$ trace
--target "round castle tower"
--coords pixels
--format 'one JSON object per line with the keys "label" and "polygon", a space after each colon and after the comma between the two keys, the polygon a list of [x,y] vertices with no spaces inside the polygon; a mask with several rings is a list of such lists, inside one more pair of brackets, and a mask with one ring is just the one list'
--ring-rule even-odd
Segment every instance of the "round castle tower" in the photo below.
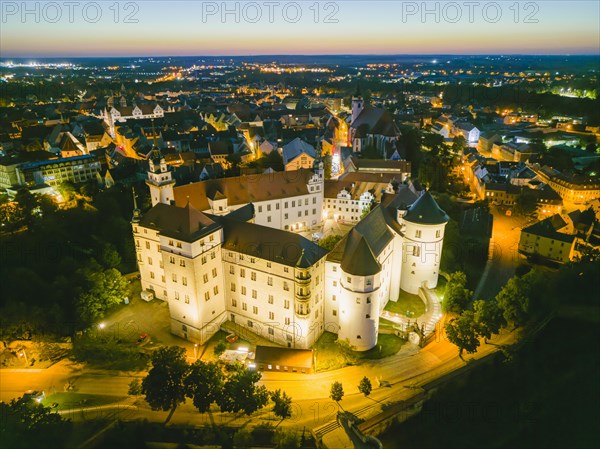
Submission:
{"label": "round castle tower", "polygon": [[449,218],[445,212],[440,208],[429,192],[425,192],[406,210],[398,210],[398,221],[402,227],[403,240],[402,263],[402,271],[400,288],[409,293],[417,295],[420,287],[434,288],[437,286],[444,234],[444,230]]}
{"label": "round castle tower", "polygon": [[380,294],[379,296],[381,266],[372,252],[365,238],[357,231],[353,229],[348,236],[341,265],[339,316],[339,324],[338,339],[347,340],[354,349],[360,351],[368,350],[376,345],[378,331]]}

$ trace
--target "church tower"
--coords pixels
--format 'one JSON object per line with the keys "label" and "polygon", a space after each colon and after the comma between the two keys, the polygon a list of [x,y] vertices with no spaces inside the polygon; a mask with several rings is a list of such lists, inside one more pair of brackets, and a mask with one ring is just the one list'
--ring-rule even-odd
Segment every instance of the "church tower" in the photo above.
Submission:
{"label": "church tower", "polygon": [[148,178],[146,183],[149,187],[151,196],[152,207],[159,203],[170,204],[174,201],[174,189],[175,181],[172,177],[172,173],[167,165],[164,157],[156,144],[156,137],[154,137],[154,144],[149,157],[149,165]]}
{"label": "church tower", "polygon": [[352,117],[351,119],[353,123],[358,117],[362,111],[364,107],[364,102],[363,98],[361,94],[360,87],[358,84],[357,87],[355,94],[353,95],[352,102]]}

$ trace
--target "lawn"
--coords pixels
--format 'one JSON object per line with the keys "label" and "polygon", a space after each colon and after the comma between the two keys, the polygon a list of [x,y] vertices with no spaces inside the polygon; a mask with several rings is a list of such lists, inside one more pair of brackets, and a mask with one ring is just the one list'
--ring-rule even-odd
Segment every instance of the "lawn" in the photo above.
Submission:
{"label": "lawn", "polygon": [[93,407],[122,402],[127,397],[119,396],[84,394],[73,392],[62,392],[49,395],[49,396],[41,402],[44,406],[51,407],[54,402],[59,406],[51,408],[56,411],[61,411],[89,407]]}
{"label": "lawn", "polygon": [[406,341],[394,335],[386,334],[379,334],[377,346],[369,350],[361,352],[353,351],[346,346],[337,343],[337,335],[330,332],[324,332],[317,342],[313,347],[316,351],[316,371],[319,372],[332,370],[342,368],[346,366],[359,364],[364,360],[381,359],[396,354]]}
{"label": "lawn", "polygon": [[419,317],[425,313],[425,305],[419,296],[410,294],[401,290],[398,301],[389,301],[386,306],[385,310],[411,317]]}

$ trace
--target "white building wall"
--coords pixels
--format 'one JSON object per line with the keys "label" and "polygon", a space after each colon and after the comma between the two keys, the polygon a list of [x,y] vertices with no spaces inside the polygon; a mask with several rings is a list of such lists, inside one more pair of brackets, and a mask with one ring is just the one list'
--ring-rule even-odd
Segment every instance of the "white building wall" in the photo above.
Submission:
{"label": "white building wall", "polygon": [[434,288],[437,286],[443,241],[445,223],[440,225],[430,225],[416,224],[403,220],[405,226],[402,259],[401,289],[412,294],[417,294],[420,287],[426,283],[428,288]]}
{"label": "white building wall", "polygon": [[380,275],[364,277],[351,275],[341,270],[341,290],[339,306],[339,325],[338,338],[347,341],[355,350],[362,351],[370,349],[376,345],[379,321],[380,297]]}

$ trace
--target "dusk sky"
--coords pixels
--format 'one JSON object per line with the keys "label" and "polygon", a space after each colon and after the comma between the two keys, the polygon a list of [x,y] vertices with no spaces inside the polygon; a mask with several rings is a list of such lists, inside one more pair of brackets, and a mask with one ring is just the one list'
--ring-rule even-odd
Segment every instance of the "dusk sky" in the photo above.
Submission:
{"label": "dusk sky", "polygon": [[463,2],[427,2],[427,7],[431,12],[423,17],[423,2],[344,0],[335,2],[271,2],[228,2],[226,7],[234,12],[222,18],[223,3],[217,2],[184,1],[166,2],[155,1],[121,2],[105,1],[93,2],[79,1],[72,10],[63,2],[26,2],[29,13],[23,15],[23,2],[2,1],[2,21],[0,29],[0,53],[3,58],[57,56],[253,55],[262,54],[507,54],[598,54],[600,44],[599,1],[477,2],[471,8]]}

